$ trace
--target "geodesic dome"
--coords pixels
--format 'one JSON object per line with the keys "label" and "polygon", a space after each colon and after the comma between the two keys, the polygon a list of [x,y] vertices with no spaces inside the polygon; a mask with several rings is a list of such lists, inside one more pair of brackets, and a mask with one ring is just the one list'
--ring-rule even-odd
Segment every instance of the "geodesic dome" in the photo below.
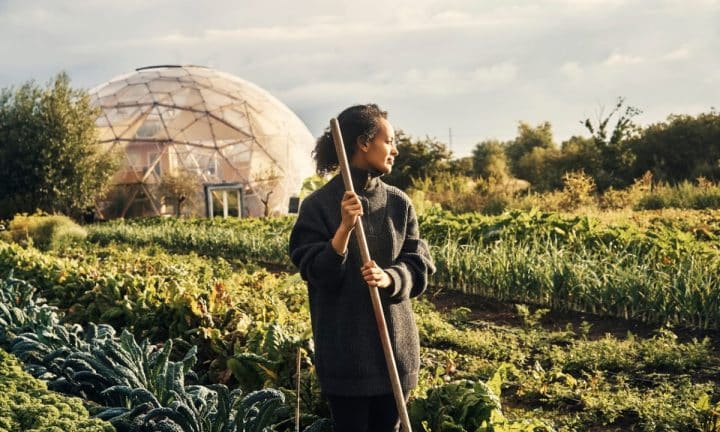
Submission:
{"label": "geodesic dome", "polygon": [[[96,122],[100,146],[107,152],[120,158],[120,168],[113,178],[113,190],[98,202],[97,211],[105,218],[179,213],[178,209],[183,208],[183,213],[197,215],[208,213],[208,206],[217,207],[222,200],[238,209],[238,216],[287,213],[289,197],[299,193],[303,179],[313,174],[313,163],[310,155],[314,145],[314,139],[302,121],[282,103],[258,86],[234,76],[208,68],[196,66],[155,66],[138,69],[134,72],[116,78],[91,90],[91,99],[102,111]],[[226,191],[237,187],[237,193],[215,192],[206,186],[216,186]]]}

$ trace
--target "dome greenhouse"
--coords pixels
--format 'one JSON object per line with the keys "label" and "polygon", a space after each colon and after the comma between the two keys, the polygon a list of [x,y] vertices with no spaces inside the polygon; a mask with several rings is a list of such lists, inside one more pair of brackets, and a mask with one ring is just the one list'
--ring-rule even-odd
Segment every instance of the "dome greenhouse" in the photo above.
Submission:
{"label": "dome greenhouse", "polygon": [[91,101],[102,110],[96,122],[100,145],[103,151],[120,158],[120,167],[113,179],[111,192],[98,201],[97,212],[104,218],[173,214],[254,216],[287,213],[290,198],[299,193],[302,181],[313,173],[313,163],[310,155],[314,145],[314,139],[302,121],[286,106],[266,91],[251,83],[234,76],[205,67],[193,66],[152,66],[138,69],[134,72],[113,79],[91,90]]}

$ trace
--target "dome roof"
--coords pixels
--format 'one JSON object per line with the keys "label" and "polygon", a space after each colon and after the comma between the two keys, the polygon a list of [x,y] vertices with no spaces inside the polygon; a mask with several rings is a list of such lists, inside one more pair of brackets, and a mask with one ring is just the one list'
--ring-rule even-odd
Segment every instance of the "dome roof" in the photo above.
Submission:
{"label": "dome roof", "polygon": [[[248,197],[246,214],[258,213],[256,207],[268,198],[271,212],[287,212],[288,197],[300,191],[302,180],[313,173],[313,164],[310,155],[314,145],[314,139],[302,121],[281,102],[266,91],[251,83],[229,74],[198,66],[153,66],[138,69],[134,72],[117,77],[91,90],[91,100],[103,110],[97,120],[99,143],[107,150],[119,148],[124,151],[123,165],[113,180],[116,185],[142,184],[145,196],[149,194],[158,214],[161,199],[148,186],[161,184],[164,176],[186,171],[198,176],[202,184],[239,183],[245,185]],[[261,201],[253,204],[253,195]]]}

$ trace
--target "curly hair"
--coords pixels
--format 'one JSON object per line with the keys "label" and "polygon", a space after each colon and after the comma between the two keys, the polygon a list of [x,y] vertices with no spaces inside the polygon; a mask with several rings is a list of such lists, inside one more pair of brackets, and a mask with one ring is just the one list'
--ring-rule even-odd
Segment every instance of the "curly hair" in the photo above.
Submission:
{"label": "curly hair", "polygon": [[[337,116],[348,160],[355,154],[357,139],[361,137],[367,140],[373,140],[379,130],[380,125],[379,118],[387,119],[387,112],[382,110],[376,104],[352,105]],[[315,148],[312,152],[312,156],[316,163],[316,170],[319,175],[324,175],[333,172],[339,164],[330,127],[327,127],[322,136],[317,139]]]}

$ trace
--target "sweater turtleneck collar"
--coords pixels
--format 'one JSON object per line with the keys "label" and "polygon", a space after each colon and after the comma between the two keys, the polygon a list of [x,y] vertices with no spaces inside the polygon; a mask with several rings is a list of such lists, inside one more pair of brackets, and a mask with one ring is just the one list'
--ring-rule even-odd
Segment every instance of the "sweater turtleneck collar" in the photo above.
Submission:
{"label": "sweater turtleneck collar", "polygon": [[372,168],[368,170],[350,166],[350,171],[354,188],[356,192],[365,191],[371,191],[377,188],[379,181],[379,177],[384,174]]}

